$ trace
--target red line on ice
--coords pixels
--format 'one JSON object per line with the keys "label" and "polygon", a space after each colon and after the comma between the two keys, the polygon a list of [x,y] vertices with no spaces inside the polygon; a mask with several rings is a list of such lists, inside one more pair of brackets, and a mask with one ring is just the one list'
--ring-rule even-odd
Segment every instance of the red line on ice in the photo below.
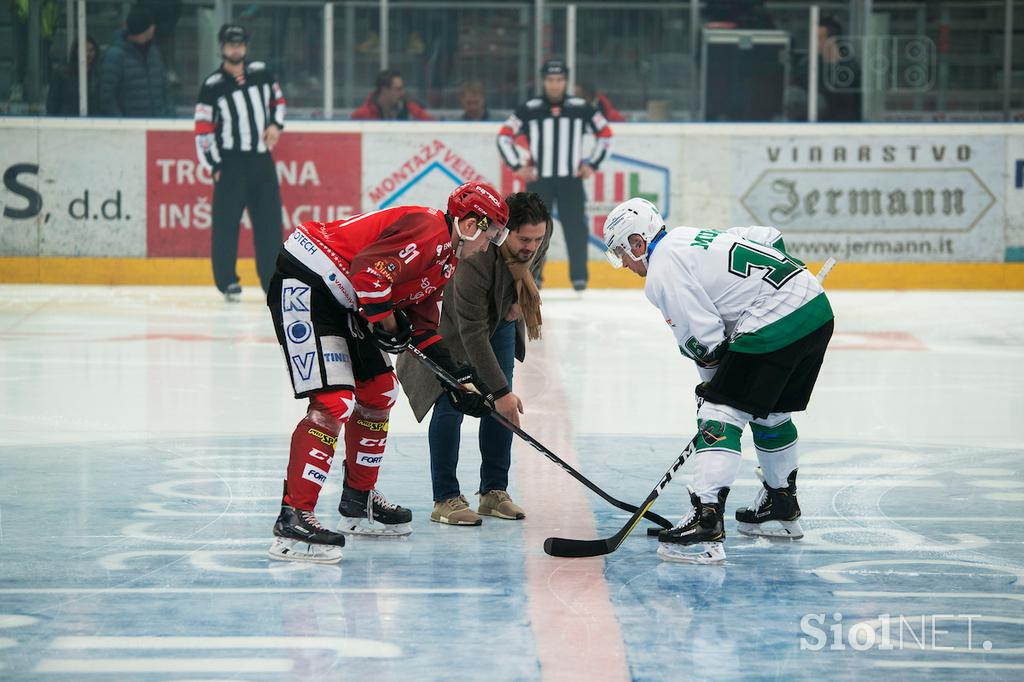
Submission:
{"label": "red line on ice", "polygon": [[[520,500],[527,514],[524,531],[529,612],[543,678],[549,680],[630,680],[624,644],[604,574],[604,559],[560,559],[547,556],[543,551],[544,538],[554,535],[577,538],[595,538],[597,534],[588,495],[582,485],[518,438],[515,442],[516,482],[512,495]],[[578,468],[565,392],[558,382],[557,353],[550,340],[531,343],[527,362],[517,366],[514,387],[523,400],[526,411],[523,428],[574,468]]]}

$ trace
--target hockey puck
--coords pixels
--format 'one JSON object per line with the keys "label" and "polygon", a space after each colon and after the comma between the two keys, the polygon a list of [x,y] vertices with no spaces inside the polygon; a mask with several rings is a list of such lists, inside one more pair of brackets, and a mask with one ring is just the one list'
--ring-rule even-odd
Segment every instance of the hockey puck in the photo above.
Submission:
{"label": "hockey puck", "polygon": [[648,528],[647,529],[647,535],[650,536],[658,536],[659,534],[663,529],[660,528],[650,527]]}

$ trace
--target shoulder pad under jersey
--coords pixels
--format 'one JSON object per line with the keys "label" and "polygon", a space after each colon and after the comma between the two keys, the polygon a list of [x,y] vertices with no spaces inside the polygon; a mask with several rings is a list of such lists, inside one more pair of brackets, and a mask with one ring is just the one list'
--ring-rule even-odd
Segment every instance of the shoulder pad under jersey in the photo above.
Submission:
{"label": "shoulder pad under jersey", "polygon": [[204,82],[204,85],[213,86],[218,84],[223,81],[223,75],[218,71],[209,76]]}
{"label": "shoulder pad under jersey", "polygon": [[246,68],[250,71],[261,71],[266,69],[266,64],[262,61],[256,61],[248,64]]}

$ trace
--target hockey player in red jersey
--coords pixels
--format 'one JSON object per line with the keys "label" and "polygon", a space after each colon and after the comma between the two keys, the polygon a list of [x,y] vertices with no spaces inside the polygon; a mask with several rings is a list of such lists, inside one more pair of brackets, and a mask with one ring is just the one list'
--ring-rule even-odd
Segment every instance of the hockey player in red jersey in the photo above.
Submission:
{"label": "hockey player in red jersey", "polygon": [[[505,241],[508,211],[498,192],[487,184],[472,181],[459,187],[449,196],[447,211],[415,206],[388,208],[329,223],[310,222],[299,225],[283,247],[268,293],[268,302],[290,374],[296,398],[309,398],[309,410],[293,432],[281,511],[274,528],[275,539],[269,553],[275,559],[332,563],[339,561],[345,534],[406,535],[411,532],[411,511],[386,500],[375,488],[386,445],[389,413],[400,390],[388,354],[401,352],[410,342],[466,384],[480,385],[471,366],[456,366],[437,332],[443,289],[461,259]],[[340,509],[343,519],[339,534],[320,525],[314,510],[344,430],[345,471]],[[456,407],[470,416],[488,415],[492,406],[479,392],[446,390]]]}

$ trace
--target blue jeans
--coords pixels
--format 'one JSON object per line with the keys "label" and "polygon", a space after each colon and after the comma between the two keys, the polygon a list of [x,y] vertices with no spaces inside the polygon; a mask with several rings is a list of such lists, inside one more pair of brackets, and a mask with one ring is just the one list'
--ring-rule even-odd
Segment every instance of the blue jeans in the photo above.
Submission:
{"label": "blue jeans", "polygon": [[[454,408],[446,394],[442,394],[434,406],[428,430],[433,496],[434,501],[441,501],[461,494],[457,475],[460,440],[460,429],[464,415]],[[508,473],[511,462],[511,445],[513,433],[490,417],[480,419],[479,432],[479,445],[481,454],[480,483],[479,493],[485,493],[494,490],[506,490],[508,485]],[[511,389],[515,355],[515,322],[501,321],[490,340],[491,347]]]}

